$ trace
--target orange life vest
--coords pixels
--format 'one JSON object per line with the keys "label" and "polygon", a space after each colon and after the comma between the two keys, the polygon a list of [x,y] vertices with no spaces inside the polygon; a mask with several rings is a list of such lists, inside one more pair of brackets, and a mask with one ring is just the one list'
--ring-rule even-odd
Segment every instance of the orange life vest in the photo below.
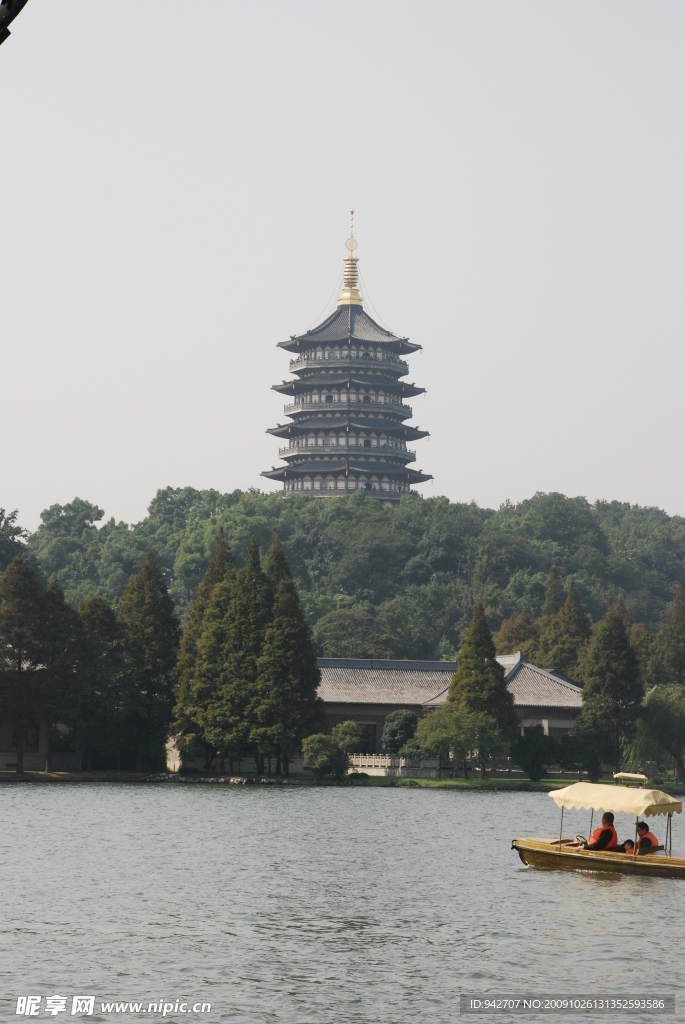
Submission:
{"label": "orange life vest", "polygon": [[618,838],[617,833],[613,825],[603,825],[595,830],[589,840],[590,845],[598,841],[603,831],[610,829],[612,834],[611,838],[605,849],[610,850],[614,849],[618,844]]}
{"label": "orange life vest", "polygon": [[[640,849],[644,840],[646,839],[651,841],[651,848],[656,849],[659,844],[657,839],[654,834],[649,831],[645,835],[638,838],[637,846],[639,850]],[[650,849],[650,847],[645,844],[645,849]]]}

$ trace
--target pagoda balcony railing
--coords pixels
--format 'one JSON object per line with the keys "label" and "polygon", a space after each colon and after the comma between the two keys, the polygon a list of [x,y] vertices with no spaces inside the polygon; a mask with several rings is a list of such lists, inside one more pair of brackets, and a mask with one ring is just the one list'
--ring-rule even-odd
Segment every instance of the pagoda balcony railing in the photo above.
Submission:
{"label": "pagoda balcony railing", "polygon": [[310,402],[295,402],[284,406],[284,413],[288,415],[301,412],[338,411],[346,412],[367,411],[369,407],[381,407],[393,412],[401,412],[405,417],[412,418],[412,407],[400,402],[395,403],[391,401],[381,402],[372,399],[368,402],[361,401],[349,402],[320,402],[316,403]]}
{"label": "pagoda balcony railing", "polygon": [[314,445],[302,444],[279,448],[279,458],[285,458],[295,455],[311,454],[312,455],[324,453],[343,452],[354,454],[360,453],[366,456],[372,454],[376,456],[380,454],[386,455],[407,457],[407,461],[413,461],[416,457],[416,452],[412,450],[388,445],[365,446],[361,445],[346,445],[340,442],[334,443],[328,440],[322,445]]}
{"label": "pagoda balcony railing", "polygon": [[318,358],[314,355],[304,355],[290,361],[290,372],[296,372],[302,369],[307,369],[315,366],[330,367],[346,367],[353,366],[361,369],[383,367],[398,371],[402,375],[409,372],[409,366],[407,362],[401,359],[392,357],[380,360],[370,355],[355,358],[346,355],[336,358]]}

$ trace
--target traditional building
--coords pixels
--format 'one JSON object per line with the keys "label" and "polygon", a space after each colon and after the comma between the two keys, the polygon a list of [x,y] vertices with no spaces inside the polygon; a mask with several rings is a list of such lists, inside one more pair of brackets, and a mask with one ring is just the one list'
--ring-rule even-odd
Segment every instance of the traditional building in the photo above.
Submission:
{"label": "traditional building", "polygon": [[404,381],[410,367],[402,357],[420,350],[421,346],[382,328],[365,312],[358,288],[358,259],[352,254],[357,246],[352,230],[346,245],[350,253],[344,262],[343,286],[336,311],[316,328],[279,343],[279,347],[292,353],[290,372],[296,377],[272,388],[289,399],[284,410],[290,421],[267,431],[283,440],[279,456],[286,464],[261,474],[267,478],[283,482],[284,491],[327,497],[362,490],[388,502],[396,502],[415,485],[433,477],[411,467],[417,456],[408,444],[429,434],[408,424],[413,412],[406,400],[426,390]]}
{"label": "traditional building", "polygon": [[[321,673],[319,696],[323,699],[331,727],[349,719],[359,724],[361,739],[361,753],[382,754],[382,735],[386,717],[394,711],[407,708],[420,716],[445,703],[457,662],[368,660],[364,659],[321,659],[317,660]],[[580,686],[554,670],[544,669],[524,661],[521,652],[496,658],[504,668],[506,687],[512,695],[522,736],[527,728],[541,725],[545,734],[558,737],[572,728],[582,708],[582,690]]]}

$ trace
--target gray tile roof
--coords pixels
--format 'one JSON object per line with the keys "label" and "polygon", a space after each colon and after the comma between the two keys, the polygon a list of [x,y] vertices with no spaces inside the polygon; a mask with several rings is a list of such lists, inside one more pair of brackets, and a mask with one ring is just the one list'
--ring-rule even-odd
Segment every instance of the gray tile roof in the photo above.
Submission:
{"label": "gray tile roof", "polygon": [[456,668],[456,663],[438,662],[371,660],[360,659],[318,659],[321,672],[319,695],[327,703],[423,705],[447,689]]}
{"label": "gray tile roof", "polygon": [[580,687],[564,677],[549,670],[542,669],[521,660],[506,676],[507,687],[513,696],[515,705],[522,706],[540,706],[581,709],[582,705],[582,691]]}
{"label": "gray tile roof", "polygon": [[[319,694],[326,703],[383,704],[402,704],[421,705],[427,709],[441,705],[446,699],[452,676],[457,667],[457,662],[425,662],[346,659],[318,659],[321,672]],[[551,670],[545,670],[523,661],[520,655],[498,658],[505,666],[507,687],[513,696],[515,706],[532,707],[554,707],[580,709],[582,705],[582,690],[578,685]]]}
{"label": "gray tile roof", "polygon": [[[362,341],[377,343],[407,341],[396,336],[391,332],[384,329],[379,325],[361,308],[357,306],[344,305],[339,307],[320,325],[302,335],[292,337],[308,342],[334,342],[347,341],[348,337]],[[281,343],[282,347],[288,346],[291,342]]]}

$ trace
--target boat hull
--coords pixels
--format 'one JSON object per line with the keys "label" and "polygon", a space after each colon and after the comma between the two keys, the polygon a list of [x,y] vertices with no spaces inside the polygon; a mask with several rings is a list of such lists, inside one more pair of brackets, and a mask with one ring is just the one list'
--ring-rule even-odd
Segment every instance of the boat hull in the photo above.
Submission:
{"label": "boat hull", "polygon": [[531,838],[521,838],[512,841],[512,848],[517,851],[522,862],[527,865],[554,870],[576,870],[611,873],[624,873],[649,877],[660,877],[685,879],[685,859],[655,854],[635,856],[607,851],[595,851],[570,848],[553,841]]}

